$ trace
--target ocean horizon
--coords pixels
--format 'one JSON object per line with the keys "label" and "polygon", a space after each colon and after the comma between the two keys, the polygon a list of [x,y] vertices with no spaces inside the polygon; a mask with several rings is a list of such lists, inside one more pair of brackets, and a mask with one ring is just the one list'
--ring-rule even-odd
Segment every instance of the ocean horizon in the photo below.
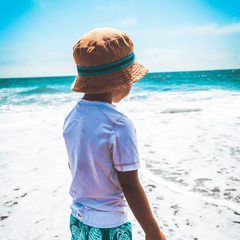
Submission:
{"label": "ocean horizon", "polygon": [[[153,73],[167,73],[184,72],[197,72],[214,71],[224,71],[239,70],[240,68],[224,68],[222,69],[213,69],[197,70],[190,70],[174,71],[159,71],[159,72],[157,71],[151,72],[150,71],[146,74]],[[49,75],[50,76],[44,75],[46,76],[27,76],[11,77],[0,77],[0,79],[5,79],[22,78],[31,78],[52,77],[73,77],[77,75]]]}

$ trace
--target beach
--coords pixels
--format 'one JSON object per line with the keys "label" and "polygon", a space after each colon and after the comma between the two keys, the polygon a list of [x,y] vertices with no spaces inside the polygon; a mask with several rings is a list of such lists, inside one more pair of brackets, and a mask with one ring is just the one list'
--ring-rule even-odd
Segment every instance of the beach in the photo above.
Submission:
{"label": "beach", "polygon": [[[174,74],[168,73],[149,74],[146,79],[135,86],[128,97],[117,105],[117,110],[127,115],[132,121],[136,129],[141,166],[139,171],[140,181],[147,195],[155,217],[167,239],[174,240],[240,240],[240,70],[203,72]],[[0,186],[0,240],[39,239],[70,239],[69,223],[71,199],[68,192],[71,179],[66,151],[62,134],[63,120],[83,95],[79,93],[71,92],[70,85],[72,79],[68,79],[63,83],[59,85],[59,79],[50,78],[38,84],[38,79],[18,86],[8,85],[9,80],[0,81]],[[144,240],[144,233],[134,216],[130,211],[129,218],[133,225],[133,240]]]}

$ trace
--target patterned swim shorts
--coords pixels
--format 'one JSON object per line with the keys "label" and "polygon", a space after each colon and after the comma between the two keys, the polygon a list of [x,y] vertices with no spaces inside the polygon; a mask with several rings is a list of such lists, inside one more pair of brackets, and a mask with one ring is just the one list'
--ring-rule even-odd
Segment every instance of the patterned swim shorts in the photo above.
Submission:
{"label": "patterned swim shorts", "polygon": [[76,219],[71,213],[70,220],[70,228],[72,236],[71,240],[132,240],[132,226],[131,222],[127,222],[117,227],[113,228],[97,228],[89,226],[83,223],[80,220]]}

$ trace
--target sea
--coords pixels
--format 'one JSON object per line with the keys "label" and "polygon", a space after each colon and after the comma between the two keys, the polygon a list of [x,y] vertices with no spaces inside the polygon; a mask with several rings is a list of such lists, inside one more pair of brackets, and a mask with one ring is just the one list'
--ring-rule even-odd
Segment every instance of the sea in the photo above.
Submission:
{"label": "sea", "polygon": [[[137,132],[138,147],[141,164],[140,175],[152,186],[161,186],[181,196],[187,196],[214,206],[221,206],[232,211],[232,215],[218,216],[229,220],[228,229],[234,228],[235,235],[221,239],[239,239],[240,219],[240,69],[224,70],[171,72],[159,72],[149,73],[142,79],[134,84],[129,95],[116,105],[118,110],[126,115],[132,120]],[[0,78],[0,182],[1,188],[0,201],[1,223],[2,239],[14,239],[15,235],[11,235],[7,230],[20,221],[24,208],[26,213],[33,211],[32,206],[39,204],[38,210],[34,210],[34,216],[41,216],[37,224],[41,224],[41,219],[47,219],[41,208],[52,213],[53,206],[60,204],[64,201],[70,201],[66,196],[70,179],[67,167],[67,157],[62,136],[62,127],[64,119],[77,102],[83,97],[82,93],[73,92],[70,87],[76,76],[63,76],[61,77],[5,78]],[[53,196],[51,208],[45,206],[44,197]],[[56,237],[48,238],[41,237],[28,239],[61,239]],[[173,232],[169,231],[169,239],[181,239],[172,237]],[[184,239],[196,239],[191,235],[186,235]],[[61,188],[67,189],[58,194]],[[28,235],[32,231],[29,226]],[[38,232],[39,236],[44,233]]]}

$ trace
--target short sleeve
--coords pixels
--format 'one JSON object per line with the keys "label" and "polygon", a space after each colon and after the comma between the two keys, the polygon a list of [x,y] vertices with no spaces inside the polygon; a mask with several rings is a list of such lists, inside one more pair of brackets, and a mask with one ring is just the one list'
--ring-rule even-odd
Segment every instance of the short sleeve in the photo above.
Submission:
{"label": "short sleeve", "polygon": [[114,167],[119,171],[131,171],[136,170],[140,168],[140,164],[138,151],[137,146],[136,131],[133,124],[128,118],[124,116],[114,123],[113,134],[111,138],[112,142],[111,147],[112,145],[112,155]]}

